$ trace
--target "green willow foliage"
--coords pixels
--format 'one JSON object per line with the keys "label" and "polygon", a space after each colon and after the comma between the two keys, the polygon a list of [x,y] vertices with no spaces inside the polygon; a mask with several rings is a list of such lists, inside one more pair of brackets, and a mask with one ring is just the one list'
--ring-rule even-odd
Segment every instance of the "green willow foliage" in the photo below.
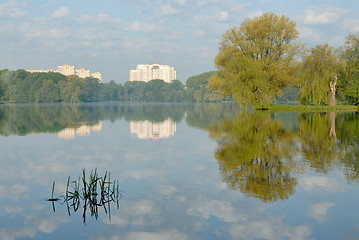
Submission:
{"label": "green willow foliage", "polygon": [[215,59],[215,64],[218,70],[216,74],[209,81],[209,90],[217,91],[226,96],[232,95],[238,104],[248,105],[253,104],[259,107],[265,107],[270,104],[272,99],[292,80],[297,64],[296,57],[302,45],[293,43],[300,33],[296,29],[296,23],[284,16],[279,16],[272,13],[266,13],[258,17],[245,19],[243,23],[238,27],[230,29],[224,34],[221,42],[219,51]]}
{"label": "green willow foliage", "polygon": [[186,82],[186,96],[185,100],[191,102],[214,102],[229,101],[232,99],[229,97],[225,98],[218,93],[220,92],[215,91],[211,91],[211,90],[207,88],[209,78],[216,74],[215,70],[210,72],[207,72],[197,75],[189,77]]}
{"label": "green willow foliage", "polygon": [[310,55],[306,56],[303,62],[302,67],[302,76],[300,92],[300,99],[303,104],[325,105],[328,101],[328,87],[340,70],[341,63],[339,54],[335,50],[335,49],[327,44],[323,44],[315,47],[310,50]]}
{"label": "green willow foliage", "polygon": [[349,104],[359,104],[359,33],[349,35],[345,44],[341,49],[335,49],[327,44],[316,46],[309,50],[305,49],[304,45],[296,41],[299,34],[296,28],[296,23],[283,15],[279,16],[272,13],[265,13],[258,17],[247,18],[237,27],[230,29],[224,34],[220,43],[219,51],[214,61],[218,71],[209,80],[208,88],[213,91],[217,91],[224,96],[232,96],[241,105],[253,105],[257,108],[266,109],[276,96],[280,96],[284,87],[300,87],[300,103],[307,105],[326,105],[335,106],[337,94],[340,101]]}

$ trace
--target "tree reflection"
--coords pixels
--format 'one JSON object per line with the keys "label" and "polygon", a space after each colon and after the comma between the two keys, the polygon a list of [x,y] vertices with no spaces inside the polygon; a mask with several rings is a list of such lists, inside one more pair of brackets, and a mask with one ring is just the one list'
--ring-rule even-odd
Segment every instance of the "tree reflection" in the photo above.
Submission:
{"label": "tree reflection", "polygon": [[306,171],[313,170],[323,173],[327,173],[335,167],[342,169],[349,182],[359,180],[359,164],[358,160],[359,152],[358,138],[359,134],[359,118],[357,113],[353,114],[343,113],[338,114],[334,112],[324,113],[298,113],[298,119],[300,126],[299,130],[286,130],[280,122],[276,120],[273,113],[256,111],[254,112],[241,112],[233,121],[223,120],[218,124],[208,128],[210,137],[216,140],[218,144],[215,154],[223,180],[233,189],[239,189],[246,197],[255,197],[265,202],[271,202],[286,199],[295,192],[297,181],[295,175]]}
{"label": "tree reflection", "polygon": [[129,104],[95,103],[93,104],[47,104],[1,105],[0,108],[0,135],[7,136],[14,134],[17,135],[24,135],[36,133],[58,133],[65,129],[77,129],[83,125],[92,126],[103,120],[110,120],[112,123],[119,119],[124,119],[127,121],[142,121],[147,120],[155,122],[162,122],[169,118],[176,122],[180,121],[183,117],[185,112],[185,105],[179,104],[174,105],[162,104]]}
{"label": "tree reflection", "polygon": [[280,123],[271,118],[270,112],[256,112],[252,113],[244,112],[239,114],[233,122],[223,121],[218,125],[209,128],[211,138],[216,139],[218,143],[218,147],[215,153],[223,179],[227,183],[234,189],[238,189],[247,196],[252,196],[260,199],[266,202],[273,202],[279,199],[286,199],[294,193],[294,188],[297,183],[297,179],[293,176],[295,163],[292,158],[297,149],[292,133],[285,131]]}
{"label": "tree reflection", "polygon": [[335,113],[303,113],[299,116],[300,122],[300,129],[299,136],[301,140],[302,149],[302,153],[310,166],[319,172],[327,173],[335,164],[336,159],[340,158],[341,150],[336,143],[335,124]]}

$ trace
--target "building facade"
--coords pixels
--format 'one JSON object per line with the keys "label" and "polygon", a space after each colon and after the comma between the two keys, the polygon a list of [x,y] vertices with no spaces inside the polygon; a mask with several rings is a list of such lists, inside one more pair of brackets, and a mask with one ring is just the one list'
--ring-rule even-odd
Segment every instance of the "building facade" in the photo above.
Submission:
{"label": "building facade", "polygon": [[74,75],[80,77],[80,78],[84,78],[91,77],[96,78],[100,81],[98,82],[102,82],[102,77],[100,72],[95,72],[91,74],[90,71],[90,70],[84,68],[80,69],[75,69],[75,67],[73,66],[67,65],[57,66],[57,71],[52,70],[54,69],[42,70],[33,69],[25,70],[31,73],[46,72],[57,72],[62,74],[66,76]]}
{"label": "building facade", "polygon": [[68,65],[64,65],[62,66],[58,66],[57,68],[57,72],[58,72],[66,76],[75,75],[75,67],[73,66]]}
{"label": "building facade", "polygon": [[76,76],[80,77],[81,78],[86,78],[91,76],[90,71],[91,70],[86,69],[82,68],[84,69],[77,69],[76,72]]}
{"label": "building facade", "polygon": [[95,72],[91,74],[91,77],[96,78],[100,81],[98,82],[102,82],[102,77],[100,73],[101,72]]}
{"label": "building facade", "polygon": [[166,82],[169,83],[176,79],[176,72],[173,67],[167,66],[169,65],[164,65],[157,63],[151,63],[153,64],[144,65],[142,64],[137,66],[136,70],[131,70],[130,73],[130,81],[141,81],[148,82],[155,79],[161,79]]}

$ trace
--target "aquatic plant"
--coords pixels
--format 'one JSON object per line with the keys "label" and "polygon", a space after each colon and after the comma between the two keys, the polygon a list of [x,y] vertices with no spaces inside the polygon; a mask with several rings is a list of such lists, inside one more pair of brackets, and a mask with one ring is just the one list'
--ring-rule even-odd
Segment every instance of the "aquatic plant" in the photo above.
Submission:
{"label": "aquatic plant", "polygon": [[104,212],[109,215],[109,220],[111,220],[110,210],[111,208],[111,203],[116,203],[117,209],[120,207],[119,202],[122,197],[119,188],[119,180],[115,180],[111,181],[110,173],[106,171],[103,177],[99,176],[97,169],[92,170],[88,178],[87,179],[85,168],[82,171],[82,176],[78,178],[78,180],[71,180],[70,176],[68,177],[66,187],[65,195],[61,195],[57,197],[54,195],[55,183],[53,181],[51,196],[52,197],[46,200],[52,202],[53,210],[55,213],[55,201],[62,204],[66,203],[69,216],[71,215],[71,211],[76,212],[80,209],[83,209],[83,222],[86,223],[86,214],[88,210],[97,221],[99,210],[99,208],[103,208]]}

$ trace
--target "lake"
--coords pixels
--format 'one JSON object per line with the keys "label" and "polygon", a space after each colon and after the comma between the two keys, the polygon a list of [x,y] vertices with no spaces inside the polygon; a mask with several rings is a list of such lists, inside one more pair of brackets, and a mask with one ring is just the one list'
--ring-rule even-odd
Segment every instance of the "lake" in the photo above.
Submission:
{"label": "lake", "polygon": [[[314,112],[264,112],[240,110],[236,105],[226,104],[130,104],[103,103],[89,104],[0,105],[0,239],[247,239],[359,239],[359,114],[354,112]],[[120,195],[102,203],[96,199],[94,204],[81,195],[75,205],[73,199],[65,201],[67,189],[72,192],[85,172],[85,179],[89,178],[91,172],[97,171],[100,180],[110,173],[110,183],[118,179]],[[91,196],[100,200],[100,194]]]}

